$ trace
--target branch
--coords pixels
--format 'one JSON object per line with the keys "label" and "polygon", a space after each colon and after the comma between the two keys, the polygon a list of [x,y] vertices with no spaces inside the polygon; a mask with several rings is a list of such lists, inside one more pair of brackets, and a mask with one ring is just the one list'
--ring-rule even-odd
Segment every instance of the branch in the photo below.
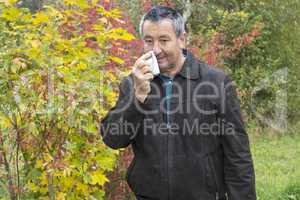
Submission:
{"label": "branch", "polygon": [[[10,166],[8,161],[7,160],[7,156],[5,151],[4,150],[4,144],[2,138],[0,141],[1,142],[0,147],[0,153],[2,153],[3,161],[4,161],[4,165],[6,173],[6,175],[8,182],[8,187],[10,198],[12,200],[16,200],[17,198],[16,199],[16,194],[14,190],[14,186],[12,178]],[[2,134],[1,131],[0,133]]]}

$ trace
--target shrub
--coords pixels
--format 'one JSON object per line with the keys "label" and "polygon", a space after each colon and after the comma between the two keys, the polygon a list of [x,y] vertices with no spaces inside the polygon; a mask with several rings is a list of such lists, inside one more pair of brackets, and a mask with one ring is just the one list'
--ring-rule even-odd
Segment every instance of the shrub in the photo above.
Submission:
{"label": "shrub", "polygon": [[121,41],[129,41],[135,38],[124,29],[114,26],[113,22],[121,17],[119,10],[107,8],[97,1],[66,0],[60,2],[55,6],[47,5],[32,15],[28,9],[16,7],[16,0],[0,1],[0,39],[1,43],[0,52],[0,86],[1,90],[0,99],[0,172],[1,186],[6,192],[0,196],[12,199],[76,199],[104,199],[104,185],[108,180],[106,173],[113,170],[118,151],[111,150],[103,144],[98,131],[98,122],[114,104],[117,96],[113,83],[117,82],[118,78],[108,66],[109,62],[123,63],[116,51],[109,50]]}

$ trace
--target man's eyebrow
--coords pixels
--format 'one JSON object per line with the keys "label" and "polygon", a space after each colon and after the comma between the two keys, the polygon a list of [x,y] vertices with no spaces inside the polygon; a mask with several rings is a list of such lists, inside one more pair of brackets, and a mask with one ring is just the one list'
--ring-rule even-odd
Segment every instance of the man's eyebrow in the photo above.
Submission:
{"label": "man's eyebrow", "polygon": [[148,35],[146,35],[142,38],[145,39],[152,39],[152,37]]}
{"label": "man's eyebrow", "polygon": [[[163,35],[159,36],[160,40],[162,38],[168,38],[169,40],[170,36],[168,35]],[[142,38],[145,39],[152,39],[153,37],[149,35],[146,35]]]}
{"label": "man's eyebrow", "polygon": [[163,35],[159,36],[159,38],[170,38],[170,36],[168,35]]}

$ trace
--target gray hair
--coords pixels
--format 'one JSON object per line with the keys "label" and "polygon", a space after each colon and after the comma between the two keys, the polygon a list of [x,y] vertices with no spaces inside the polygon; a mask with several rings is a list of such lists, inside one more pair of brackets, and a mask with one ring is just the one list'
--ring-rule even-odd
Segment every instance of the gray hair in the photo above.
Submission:
{"label": "gray hair", "polygon": [[143,36],[143,27],[144,23],[146,20],[150,20],[152,22],[157,22],[167,19],[171,20],[172,25],[173,25],[176,36],[179,37],[184,31],[185,33],[185,23],[184,19],[181,14],[172,8],[164,6],[154,6],[156,7],[152,7],[142,18],[140,22],[139,29],[140,36]]}

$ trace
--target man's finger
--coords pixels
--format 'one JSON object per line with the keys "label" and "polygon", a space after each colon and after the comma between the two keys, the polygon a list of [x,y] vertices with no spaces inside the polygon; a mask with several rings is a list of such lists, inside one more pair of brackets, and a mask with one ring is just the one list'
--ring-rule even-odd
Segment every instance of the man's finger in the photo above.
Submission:
{"label": "man's finger", "polygon": [[145,65],[140,69],[142,73],[142,74],[151,73],[151,69],[150,69],[149,65]]}
{"label": "man's finger", "polygon": [[134,65],[133,70],[138,69],[136,68],[141,68],[145,65],[148,65],[146,61],[147,60],[152,56],[151,52],[147,52],[149,53],[144,54],[139,58],[137,59]]}
{"label": "man's finger", "polygon": [[147,73],[145,74],[144,74],[143,78],[144,76],[144,80],[152,80],[154,77],[152,73]]}
{"label": "man's finger", "polygon": [[142,55],[139,59],[144,60],[148,60],[152,55],[151,51],[149,52],[148,52]]}

